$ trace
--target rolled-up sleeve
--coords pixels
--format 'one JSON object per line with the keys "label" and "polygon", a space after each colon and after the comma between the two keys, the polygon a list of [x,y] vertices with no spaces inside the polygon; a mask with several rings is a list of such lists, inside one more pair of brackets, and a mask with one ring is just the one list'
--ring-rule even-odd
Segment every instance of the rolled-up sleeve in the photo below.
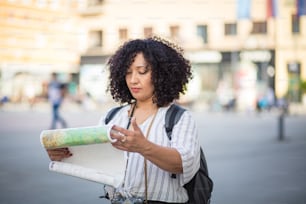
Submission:
{"label": "rolled-up sleeve", "polygon": [[185,111],[181,118],[178,122],[173,128],[171,143],[171,146],[177,149],[182,159],[183,173],[178,175],[180,184],[182,186],[190,181],[198,170],[200,166],[200,147],[197,127],[194,119],[189,111]]}

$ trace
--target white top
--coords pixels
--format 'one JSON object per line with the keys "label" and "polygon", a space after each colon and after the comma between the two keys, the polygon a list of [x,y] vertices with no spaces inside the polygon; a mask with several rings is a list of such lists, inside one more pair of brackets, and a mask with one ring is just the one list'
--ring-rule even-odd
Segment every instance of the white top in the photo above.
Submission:
{"label": "white top", "polygon": [[[166,112],[170,106],[159,108],[155,119],[152,125],[148,139],[154,143],[163,146],[175,148],[180,153],[183,164],[183,174],[177,174],[176,178],[171,178],[172,173],[161,169],[149,161],[147,161],[148,183],[148,200],[154,200],[166,202],[184,203],[188,201],[187,191],[182,186],[190,181],[199,168],[200,164],[200,146],[195,122],[189,111],[185,111],[178,122],[173,128],[172,137],[171,142],[168,138],[165,129],[165,118]],[[144,159],[143,156],[138,153],[128,153],[129,158],[124,186],[125,190],[136,196],[145,197]],[[131,106],[126,106],[119,110],[112,120],[107,124],[111,126],[115,124],[122,127],[126,128],[128,121],[128,111]],[[139,126],[145,136],[153,116],[151,116]],[[104,117],[102,117],[100,123],[100,124],[104,124]]]}

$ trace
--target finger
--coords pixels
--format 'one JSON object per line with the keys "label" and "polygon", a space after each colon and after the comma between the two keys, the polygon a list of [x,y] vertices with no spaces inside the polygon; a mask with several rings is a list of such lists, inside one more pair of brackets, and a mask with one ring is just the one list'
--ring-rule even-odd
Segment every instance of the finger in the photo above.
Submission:
{"label": "finger", "polygon": [[114,130],[118,132],[119,134],[124,135],[129,135],[130,131],[124,128],[114,125],[112,128],[112,130]]}
{"label": "finger", "polygon": [[68,154],[62,155],[64,154],[60,155],[56,155],[52,154],[53,155],[49,155],[49,158],[53,161],[60,161],[65,158],[68,158],[72,156],[72,154]]}
{"label": "finger", "polygon": [[57,156],[50,156],[50,159],[53,161],[60,161],[64,158]]}
{"label": "finger", "polygon": [[117,131],[113,130],[110,131],[110,136],[111,138],[117,140],[115,141],[120,141],[125,140],[125,136],[121,133]]}
{"label": "finger", "polygon": [[121,140],[119,140],[123,143],[125,143],[127,140],[127,136],[123,136]]}
{"label": "finger", "polygon": [[67,149],[50,149],[52,150],[47,150],[47,152],[49,156],[50,159],[52,160],[59,161],[63,159],[63,158],[67,158],[72,156],[72,153]]}
{"label": "finger", "polygon": [[56,148],[54,149],[48,149],[48,151],[57,152],[66,152],[70,150],[67,148]]}
{"label": "finger", "polygon": [[57,149],[49,149],[46,151],[50,154],[55,155],[67,155],[71,154],[71,153],[68,148],[59,148]]}
{"label": "finger", "polygon": [[115,142],[117,143],[112,143],[112,146],[116,148],[117,149],[124,151],[128,151],[128,148],[123,146],[123,144],[119,142]]}
{"label": "finger", "polygon": [[136,122],[136,118],[134,116],[131,121],[131,123],[135,132],[136,131],[138,131],[136,132],[141,131],[139,127]]}

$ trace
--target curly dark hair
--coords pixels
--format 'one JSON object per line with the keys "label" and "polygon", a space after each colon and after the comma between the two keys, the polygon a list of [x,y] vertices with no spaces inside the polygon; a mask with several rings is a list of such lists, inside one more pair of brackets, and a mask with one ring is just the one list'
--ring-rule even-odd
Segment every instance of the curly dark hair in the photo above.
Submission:
{"label": "curly dark hair", "polygon": [[126,83],[125,76],[128,69],[133,62],[135,57],[138,53],[142,53],[145,59],[151,68],[152,70],[152,81],[154,88],[154,93],[153,102],[157,104],[158,107],[166,106],[174,100],[179,98],[180,93],[184,93],[186,89],[186,85],[192,77],[191,66],[189,61],[183,57],[180,51],[179,51],[169,44],[157,40],[153,38],[149,38],[145,39],[138,39],[129,41],[122,45],[109,60],[107,64],[109,67],[110,72],[108,90],[116,102],[125,103],[131,103],[135,100],[131,94]]}

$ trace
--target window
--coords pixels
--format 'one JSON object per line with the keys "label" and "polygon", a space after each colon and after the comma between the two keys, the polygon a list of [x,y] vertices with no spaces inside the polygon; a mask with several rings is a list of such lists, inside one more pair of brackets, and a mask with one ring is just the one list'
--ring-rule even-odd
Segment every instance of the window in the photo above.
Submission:
{"label": "window", "polygon": [[170,26],[170,37],[175,40],[178,40],[179,38],[179,30],[180,30],[179,26],[175,25],[176,26]]}
{"label": "window", "polygon": [[301,66],[300,62],[292,62],[287,64],[288,76],[288,89],[287,96],[290,102],[301,102],[301,89],[300,85],[301,81]]}
{"label": "window", "polygon": [[33,2],[30,0],[22,0],[22,4],[27,5],[31,4]]}
{"label": "window", "polygon": [[103,47],[102,46],[102,40],[103,34],[101,30],[97,30],[99,31],[90,31],[89,36],[89,48]]}
{"label": "window", "polygon": [[235,23],[226,23],[225,26],[225,34],[226,36],[230,36],[237,35],[237,24]]}
{"label": "window", "polygon": [[261,21],[259,22],[253,22],[253,28],[251,33],[254,34],[266,34],[267,32],[267,22],[265,21]]}
{"label": "window", "polygon": [[291,20],[292,32],[293,34],[297,34],[300,33],[300,19],[298,15],[294,14],[293,16],[292,14]]}
{"label": "window", "polygon": [[40,8],[46,7],[48,2],[46,1],[48,0],[37,0],[36,3],[36,5]]}
{"label": "window", "polygon": [[51,8],[55,10],[58,9],[59,9],[60,5],[61,5],[59,1],[60,0],[54,0],[50,2],[50,4]]}
{"label": "window", "polygon": [[102,4],[103,0],[88,0],[87,3],[88,6],[96,6]]}
{"label": "window", "polygon": [[147,38],[152,36],[153,34],[153,28],[151,27],[145,27],[144,30],[144,37]]}
{"label": "window", "polygon": [[119,31],[119,41],[123,42],[121,41],[127,41],[128,39],[128,30],[125,28],[120,28]]}
{"label": "window", "polygon": [[203,44],[209,43],[208,42],[208,38],[207,29],[207,25],[198,25],[197,28],[197,36],[202,40]]}

